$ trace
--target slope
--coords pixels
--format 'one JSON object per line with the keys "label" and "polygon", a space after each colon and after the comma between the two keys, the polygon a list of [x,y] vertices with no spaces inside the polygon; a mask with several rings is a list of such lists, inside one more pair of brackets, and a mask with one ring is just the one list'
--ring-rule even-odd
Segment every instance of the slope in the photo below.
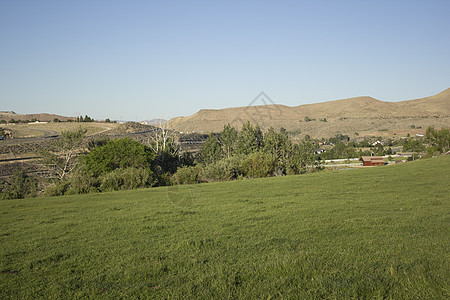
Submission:
{"label": "slope", "polygon": [[[284,127],[289,130],[298,131],[318,137],[334,135],[338,132],[352,135],[355,131],[370,132],[392,130],[402,131],[410,129],[414,125],[423,129],[431,125],[438,127],[450,126],[450,88],[436,95],[420,99],[396,102],[387,102],[368,97],[359,97],[291,107],[280,105],[271,105],[231,108],[216,110],[201,110],[192,116],[175,118],[169,121],[170,126],[176,130],[185,132],[220,131],[227,122],[238,128],[247,120],[258,125],[264,129],[271,127],[278,128]],[[316,121],[304,123],[305,116]]]}
{"label": "slope", "polygon": [[0,244],[0,298],[146,298],[196,299],[201,298],[271,298],[275,297],[311,299],[370,299],[377,298],[400,299],[445,299],[449,297],[449,208],[450,156],[394,166],[230,182],[97,194],[44,198],[0,201]]}

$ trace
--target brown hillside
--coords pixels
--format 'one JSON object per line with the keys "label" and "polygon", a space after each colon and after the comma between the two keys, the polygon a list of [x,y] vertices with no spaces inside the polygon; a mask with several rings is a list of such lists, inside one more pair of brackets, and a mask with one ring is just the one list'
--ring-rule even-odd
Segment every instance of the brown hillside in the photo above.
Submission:
{"label": "brown hillside", "polygon": [[[227,122],[238,128],[247,120],[258,125],[265,130],[270,127],[279,128],[283,127],[291,131],[300,132],[304,135],[308,134],[317,137],[324,137],[333,135],[339,132],[351,135],[356,133],[373,134],[388,132],[392,134],[405,132],[413,128],[424,129],[432,124],[437,127],[450,126],[450,88],[436,95],[420,99],[396,102],[387,102],[368,97],[359,97],[291,107],[282,105],[267,105],[231,108],[216,110],[201,110],[192,116],[174,118],[168,122],[170,127],[181,132],[221,131]],[[315,120],[308,122],[304,122],[305,116]],[[324,119],[328,121],[320,121]]]}
{"label": "brown hillside", "polygon": [[72,117],[67,117],[54,114],[41,113],[39,114],[19,114],[12,112],[0,112],[0,120],[4,120],[8,121],[12,119],[17,120],[15,121],[22,120],[20,121],[29,120],[36,119],[36,120],[44,122],[52,121],[56,118],[60,120],[61,121],[74,120],[74,118]]}

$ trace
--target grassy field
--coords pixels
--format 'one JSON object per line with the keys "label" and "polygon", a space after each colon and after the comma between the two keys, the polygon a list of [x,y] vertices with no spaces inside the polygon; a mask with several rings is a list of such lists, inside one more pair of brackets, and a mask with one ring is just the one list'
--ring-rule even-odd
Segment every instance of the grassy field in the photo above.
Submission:
{"label": "grassy field", "polygon": [[346,299],[350,298],[377,299],[449,299],[450,156],[398,165],[273,178],[85,195],[0,201],[0,298],[79,298],[83,297],[106,298],[253,298]]}

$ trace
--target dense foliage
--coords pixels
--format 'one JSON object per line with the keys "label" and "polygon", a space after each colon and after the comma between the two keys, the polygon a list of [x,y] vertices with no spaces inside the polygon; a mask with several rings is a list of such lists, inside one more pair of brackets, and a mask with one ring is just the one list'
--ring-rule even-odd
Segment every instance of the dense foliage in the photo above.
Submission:
{"label": "dense foliage", "polygon": [[111,140],[107,142],[104,145],[95,147],[91,150],[89,154],[85,155],[82,159],[85,170],[89,173],[95,176],[99,176],[113,171],[117,169],[132,168],[142,168],[150,171],[152,168],[152,164],[155,158],[155,155],[150,148],[136,141],[134,141],[128,138],[122,138],[124,139]]}
{"label": "dense foliage", "polygon": [[174,183],[182,183],[222,181],[244,178],[255,178],[291,174],[298,174],[315,171],[320,169],[315,153],[315,145],[311,142],[305,141],[299,144],[294,144],[289,137],[287,132],[282,128],[278,133],[275,129],[271,128],[264,134],[259,127],[246,122],[240,132],[227,124],[221,132],[216,134],[210,134],[200,150],[200,164],[195,167],[188,167],[178,170],[174,175]]}
{"label": "dense foliage", "polygon": [[36,196],[37,192],[38,184],[37,180],[32,176],[27,175],[24,170],[16,169],[10,181],[11,182],[6,182],[1,190],[1,198],[6,199],[20,199],[25,198],[32,197]]}
{"label": "dense foliage", "polygon": [[417,136],[394,141],[389,139],[380,142],[381,138],[351,140],[349,136],[340,134],[328,139],[316,140],[307,135],[301,142],[294,143],[286,130],[282,129],[278,131],[271,128],[265,133],[258,127],[246,121],[240,131],[228,124],[220,132],[207,135],[189,134],[179,140],[193,141],[198,138],[205,142],[195,156],[189,151],[180,152],[179,146],[172,132],[164,127],[155,132],[155,137],[147,145],[129,138],[111,139],[107,137],[85,138],[86,131],[81,129],[64,132],[49,146],[39,152],[41,164],[46,168],[48,181],[37,180],[23,172],[16,174],[2,185],[2,198],[20,198],[34,196],[40,193],[38,186],[45,186],[45,195],[54,196],[68,194],[75,194],[178,184],[185,184],[299,174],[314,172],[321,169],[321,161],[328,159],[341,159],[356,158],[365,155],[390,155],[395,154],[391,147],[396,146],[396,151],[403,145],[403,151],[409,151],[415,158],[418,154],[430,157],[450,150],[450,134],[447,128],[437,130],[432,127],[428,128],[425,137]]}

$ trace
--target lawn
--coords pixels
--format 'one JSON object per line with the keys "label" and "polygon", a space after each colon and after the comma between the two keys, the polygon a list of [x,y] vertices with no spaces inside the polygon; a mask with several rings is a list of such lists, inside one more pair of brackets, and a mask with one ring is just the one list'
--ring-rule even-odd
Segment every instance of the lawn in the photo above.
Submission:
{"label": "lawn", "polygon": [[204,298],[280,298],[321,299],[350,298],[449,299],[450,157],[441,157],[398,165],[272,178],[85,195],[0,201],[0,298],[183,298],[187,299]]}

